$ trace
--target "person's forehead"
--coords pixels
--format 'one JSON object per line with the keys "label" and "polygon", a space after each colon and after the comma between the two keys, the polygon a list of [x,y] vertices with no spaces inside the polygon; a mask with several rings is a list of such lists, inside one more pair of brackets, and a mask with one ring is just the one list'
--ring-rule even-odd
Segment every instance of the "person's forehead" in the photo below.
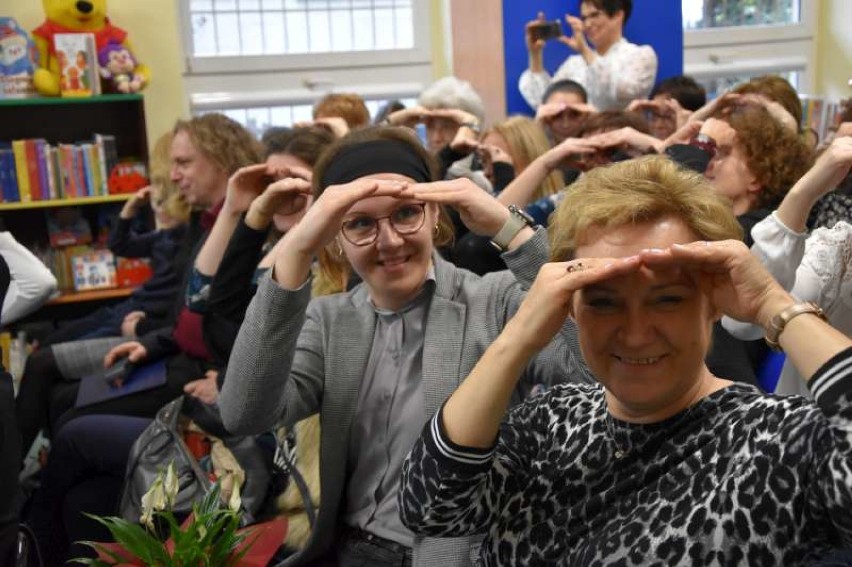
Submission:
{"label": "person's forehead", "polygon": [[547,100],[544,102],[549,103],[578,104],[583,103],[583,99],[581,95],[572,91],[555,91],[549,95]]}
{"label": "person's forehead", "polygon": [[696,241],[698,238],[682,219],[672,216],[667,216],[652,221],[622,225],[615,227],[592,226],[585,233],[580,244],[576,247],[575,254],[577,258],[588,257],[620,258],[634,255],[645,249],[654,248],[666,248],[674,244],[683,244]]}

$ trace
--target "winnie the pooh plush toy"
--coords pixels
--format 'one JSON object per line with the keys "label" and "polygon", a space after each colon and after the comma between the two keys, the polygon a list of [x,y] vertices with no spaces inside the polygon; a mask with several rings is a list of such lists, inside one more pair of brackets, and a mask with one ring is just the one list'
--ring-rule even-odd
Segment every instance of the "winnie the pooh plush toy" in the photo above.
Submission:
{"label": "winnie the pooh plush toy", "polygon": [[[44,23],[32,31],[39,57],[39,67],[33,75],[33,82],[37,91],[44,96],[56,96],[60,94],[60,68],[54,45],[54,36],[58,33],[93,33],[98,53],[111,44],[121,45],[131,54],[132,48],[127,38],[127,32],[111,23],[106,15],[106,0],[41,0],[46,17]],[[132,73],[134,80],[132,84],[133,92],[142,88],[150,81],[150,72],[144,64],[137,64]]]}

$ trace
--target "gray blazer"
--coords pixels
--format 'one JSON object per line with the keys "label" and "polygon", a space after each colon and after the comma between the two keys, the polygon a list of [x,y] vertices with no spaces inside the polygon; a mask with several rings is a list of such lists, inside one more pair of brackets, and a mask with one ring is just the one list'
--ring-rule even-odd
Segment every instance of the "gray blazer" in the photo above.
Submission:
{"label": "gray blazer", "polygon": [[[236,434],[260,433],[280,424],[289,425],[319,411],[321,419],[320,505],[316,525],[306,548],[284,564],[294,566],[324,553],[333,543],[344,499],[350,429],[356,409],[360,385],[369,358],[376,317],[363,284],[346,293],[310,299],[310,283],[297,290],[285,290],[265,275],[249,308],[232,351],[219,403],[226,429]],[[432,416],[463,380],[514,313],[549,253],[544,229],[539,229],[534,237],[519,248],[503,255],[510,270],[480,277],[434,256],[436,288],[427,313],[422,376],[426,416]],[[592,381],[580,354],[573,323],[569,319],[556,339],[529,364],[516,393],[516,402],[536,384],[548,385],[566,381]],[[414,565],[442,567],[470,566],[475,538],[436,539],[416,537],[414,549]]]}

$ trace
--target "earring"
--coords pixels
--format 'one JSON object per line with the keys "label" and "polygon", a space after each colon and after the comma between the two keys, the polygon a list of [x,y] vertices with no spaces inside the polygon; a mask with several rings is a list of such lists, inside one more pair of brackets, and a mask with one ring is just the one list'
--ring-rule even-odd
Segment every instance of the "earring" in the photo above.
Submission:
{"label": "earring", "polygon": [[339,240],[335,240],[336,248],[335,252],[339,257],[343,257],[344,255],[342,248],[342,247]]}
{"label": "earring", "polygon": [[439,234],[440,230],[439,224],[437,222],[434,228],[434,235],[436,236]]}

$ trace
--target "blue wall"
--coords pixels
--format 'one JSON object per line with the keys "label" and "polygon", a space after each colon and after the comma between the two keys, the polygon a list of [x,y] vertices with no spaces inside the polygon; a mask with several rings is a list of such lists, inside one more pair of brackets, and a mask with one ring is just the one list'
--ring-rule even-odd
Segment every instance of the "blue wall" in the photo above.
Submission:
{"label": "blue wall", "polygon": [[[564,19],[566,13],[578,15],[580,0],[503,0],[504,53],[506,66],[506,87],[507,115],[521,113],[530,114],[531,110],[517,90],[518,79],[529,63],[524,36],[525,24],[536,17],[538,11],[542,11],[548,20],[560,19],[565,32],[571,31]],[[673,0],[634,0],[633,12],[625,28],[625,37],[633,43],[652,45],[657,53],[659,63],[657,81],[683,73],[683,40],[681,2]],[[558,41],[552,40],[547,43],[544,50],[545,68],[552,73],[573,51]]]}

